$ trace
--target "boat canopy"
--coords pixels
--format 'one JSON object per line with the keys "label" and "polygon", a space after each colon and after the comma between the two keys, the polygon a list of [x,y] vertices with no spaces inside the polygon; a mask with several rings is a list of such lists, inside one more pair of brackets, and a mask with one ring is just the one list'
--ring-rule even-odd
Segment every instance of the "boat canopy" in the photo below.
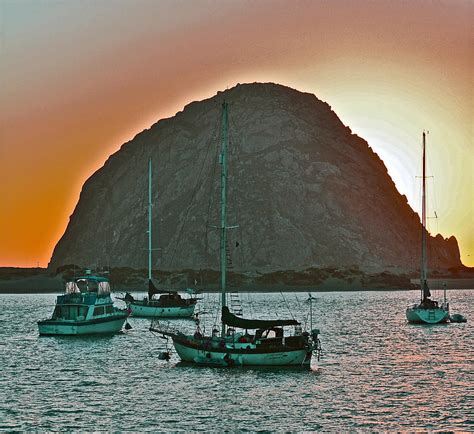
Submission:
{"label": "boat canopy", "polygon": [[109,294],[111,291],[110,285],[108,281],[100,281],[98,284],[98,294]]}
{"label": "boat canopy", "polygon": [[229,326],[236,327],[244,329],[262,329],[271,328],[277,326],[282,326],[299,325],[300,323],[294,319],[290,320],[259,320],[247,319],[241,318],[232,314],[227,306],[222,306],[222,322]]}
{"label": "boat canopy", "polygon": [[90,284],[92,284],[92,291],[101,294],[109,294],[111,291],[110,285],[108,279],[104,277],[87,275],[88,276],[81,276],[70,279],[66,282],[66,293],[80,293],[81,291],[77,283],[87,283],[87,290],[91,291]]}
{"label": "boat canopy", "polygon": [[70,294],[73,293],[79,293],[81,292],[76,282],[72,281],[68,281],[67,283],[66,281],[66,293]]}
{"label": "boat canopy", "polygon": [[82,276],[74,277],[70,279],[67,280],[70,281],[76,282],[80,281],[85,281],[83,280],[94,282],[109,282],[109,279],[105,277],[100,276],[88,275],[84,275],[86,276]]}

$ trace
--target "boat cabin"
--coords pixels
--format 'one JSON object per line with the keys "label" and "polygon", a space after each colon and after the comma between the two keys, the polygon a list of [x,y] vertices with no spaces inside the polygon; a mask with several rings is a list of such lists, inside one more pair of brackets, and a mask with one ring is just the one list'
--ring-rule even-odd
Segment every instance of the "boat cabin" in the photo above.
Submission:
{"label": "boat cabin", "polygon": [[159,307],[166,307],[187,306],[190,304],[189,299],[185,299],[181,297],[181,295],[175,292],[167,293],[163,294],[157,299],[150,299],[149,304]]}
{"label": "boat cabin", "polygon": [[420,304],[420,307],[424,309],[436,309],[439,307],[438,302],[429,298],[425,298]]}
{"label": "boat cabin", "polygon": [[66,282],[66,293],[57,297],[56,305],[52,317],[55,320],[67,320],[80,321],[109,316],[115,313],[115,309],[110,294],[110,285],[106,278],[94,276],[86,276],[84,277],[77,277]]}

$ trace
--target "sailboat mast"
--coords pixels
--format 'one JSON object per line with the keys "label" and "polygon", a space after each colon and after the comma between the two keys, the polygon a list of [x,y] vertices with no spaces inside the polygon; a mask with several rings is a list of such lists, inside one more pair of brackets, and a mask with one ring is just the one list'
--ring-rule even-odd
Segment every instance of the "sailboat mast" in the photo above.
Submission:
{"label": "sailboat mast", "polygon": [[426,134],[423,130],[423,145],[422,186],[422,219],[421,256],[420,276],[421,284],[421,296],[422,302],[425,298],[425,290],[427,275],[427,269],[426,246]]}
{"label": "sailboat mast", "polygon": [[[222,105],[222,145],[220,158],[221,170],[221,199],[220,246],[220,263],[221,285],[221,307],[226,306],[226,284],[227,260],[226,256],[227,236],[226,228],[227,212],[227,158],[228,136],[228,104],[224,101]],[[221,336],[225,337],[225,323],[222,321]]]}
{"label": "sailboat mast", "polygon": [[149,163],[148,186],[148,278],[150,282],[152,278],[152,159],[150,156]]}

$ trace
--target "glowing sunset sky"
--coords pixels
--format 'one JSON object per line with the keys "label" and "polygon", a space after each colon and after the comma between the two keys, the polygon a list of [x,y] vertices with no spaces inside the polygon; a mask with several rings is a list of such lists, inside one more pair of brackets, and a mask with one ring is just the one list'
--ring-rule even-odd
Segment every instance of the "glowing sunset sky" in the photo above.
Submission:
{"label": "glowing sunset sky", "polygon": [[45,266],[74,209],[83,183],[120,145],[161,118],[171,116],[189,102],[208,97],[239,82],[272,81],[312,93],[329,103],[344,123],[368,142],[384,161],[400,192],[406,194],[413,209],[419,210],[420,141],[423,129],[429,130],[428,142],[430,182],[430,210],[436,210],[439,219],[430,221],[430,232],[457,236],[464,264],[474,266],[474,87],[472,78],[474,69],[474,2],[453,0],[397,1],[324,1],[110,0],[94,1],[0,0],[0,266]]}

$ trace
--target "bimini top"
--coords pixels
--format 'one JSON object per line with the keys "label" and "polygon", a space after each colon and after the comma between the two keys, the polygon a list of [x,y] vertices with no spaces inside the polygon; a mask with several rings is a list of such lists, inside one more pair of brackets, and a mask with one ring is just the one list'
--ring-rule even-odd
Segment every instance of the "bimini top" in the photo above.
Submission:
{"label": "bimini top", "polygon": [[[87,275],[85,276],[80,276],[71,278],[66,281],[66,293],[96,292],[99,294],[109,294],[111,291],[109,281],[107,278],[100,276]],[[86,287],[81,291],[81,288],[79,288],[78,284],[85,284]]]}
{"label": "bimini top", "polygon": [[236,327],[244,329],[264,329],[271,328],[276,326],[280,326],[299,325],[300,323],[294,319],[290,320],[260,320],[246,319],[238,317],[232,314],[227,306],[222,306],[222,322],[229,326]]}
{"label": "bimini top", "polygon": [[83,275],[85,276],[80,276],[71,278],[66,281],[74,281],[72,282],[82,281],[101,282],[109,282],[109,279],[105,277],[100,276],[88,275]]}

